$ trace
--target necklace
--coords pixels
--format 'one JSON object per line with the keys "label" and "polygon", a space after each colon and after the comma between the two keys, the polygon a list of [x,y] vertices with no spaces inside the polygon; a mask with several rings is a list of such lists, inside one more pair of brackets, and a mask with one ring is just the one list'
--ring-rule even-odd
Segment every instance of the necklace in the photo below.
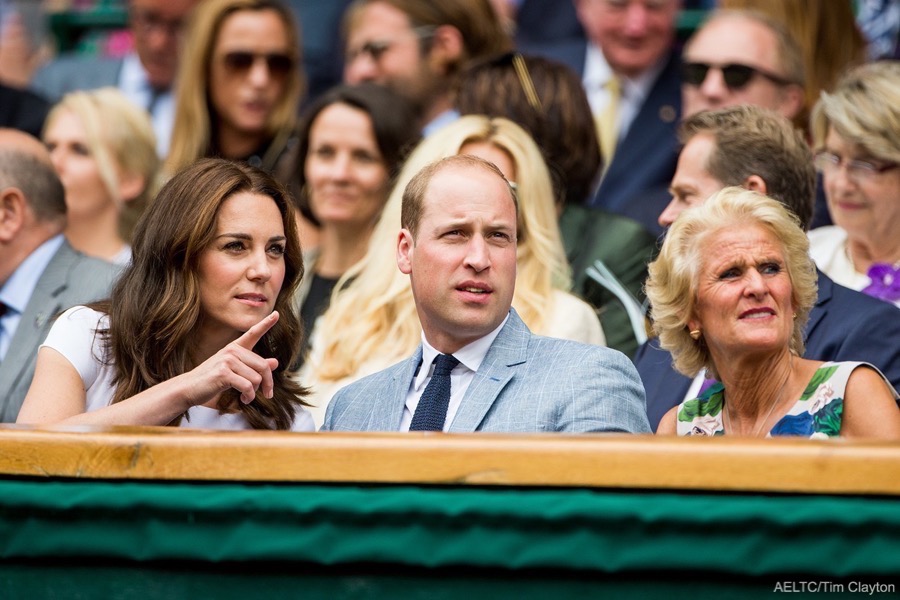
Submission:
{"label": "necklace", "polygon": [[[752,433],[751,437],[759,437],[759,434],[773,413],[775,408],[779,405],[783,399],[783,394],[792,372],[793,358],[792,352],[789,359],[789,369],[787,375],[778,390],[775,403],[773,402],[762,422],[757,426],[756,430]],[[723,406],[723,420],[727,431],[732,431],[730,413],[727,402]]]}

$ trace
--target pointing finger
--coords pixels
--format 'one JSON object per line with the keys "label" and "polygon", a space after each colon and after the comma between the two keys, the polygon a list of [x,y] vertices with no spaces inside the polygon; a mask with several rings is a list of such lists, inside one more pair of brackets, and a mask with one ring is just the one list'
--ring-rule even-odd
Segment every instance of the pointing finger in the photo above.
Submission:
{"label": "pointing finger", "polygon": [[249,329],[236,340],[237,344],[247,349],[252,350],[259,341],[279,320],[279,315],[277,311],[274,311]]}

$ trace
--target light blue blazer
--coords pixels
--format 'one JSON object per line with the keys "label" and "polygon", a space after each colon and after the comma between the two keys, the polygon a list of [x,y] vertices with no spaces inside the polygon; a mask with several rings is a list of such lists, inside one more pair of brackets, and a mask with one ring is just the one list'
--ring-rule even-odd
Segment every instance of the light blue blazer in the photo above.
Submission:
{"label": "light blue blazer", "polygon": [[[644,388],[634,367],[622,353],[603,347],[533,335],[512,308],[510,317],[491,346],[464,397],[449,432],[622,432],[645,433],[650,431],[647,419]],[[347,431],[398,431],[411,382],[422,359],[421,345],[412,356],[404,361],[349,385],[339,391],[328,405],[322,430]]]}

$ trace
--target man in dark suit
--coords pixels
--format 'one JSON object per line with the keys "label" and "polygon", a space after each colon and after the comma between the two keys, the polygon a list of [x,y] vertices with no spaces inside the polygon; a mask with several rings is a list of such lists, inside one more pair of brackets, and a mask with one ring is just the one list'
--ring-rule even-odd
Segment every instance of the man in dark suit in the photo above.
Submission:
{"label": "man in dark suit", "polygon": [[[671,186],[672,200],[660,217],[660,224],[667,228],[684,209],[704,202],[710,195],[727,186],[737,185],[765,194],[780,201],[797,216],[807,229],[813,215],[815,188],[815,172],[809,147],[801,135],[785,118],[767,110],[751,106],[736,106],[713,112],[701,112],[685,119],[681,132],[684,145]],[[879,368],[896,388],[900,385],[900,309],[891,304],[839,286],[819,271],[817,302],[810,314],[806,332],[806,358],[827,361],[867,361]],[[649,420],[654,431],[664,413],[688,397],[696,397],[703,380],[703,374],[692,380],[673,370],[671,356],[652,340],[637,350],[635,362],[646,389]]]}
{"label": "man in dark suit", "polygon": [[676,23],[681,0],[625,0],[613,2],[606,0],[574,0],[578,17],[587,35],[587,42],[575,40],[554,44],[521,45],[523,51],[544,55],[563,62],[580,74],[596,118],[606,166],[599,188],[589,205],[628,216],[640,222],[653,234],[662,233],[656,218],[668,201],[667,188],[675,169],[678,152],[676,131],[681,112],[680,58],[675,45]]}
{"label": "man in dark suit", "polygon": [[643,390],[634,368],[622,354],[608,348],[533,335],[511,306],[516,278],[517,206],[513,190],[496,166],[473,156],[457,155],[425,167],[410,182],[404,191],[397,249],[397,267],[409,277],[416,310],[423,332],[423,342],[410,358],[341,389],[328,404],[323,430],[366,431],[397,431],[424,430],[465,432],[586,432],[591,431],[648,432]]}
{"label": "man in dark suit", "polygon": [[105,297],[119,269],[115,266],[75,251],[62,236],[66,218],[64,190],[54,170],[47,149],[35,138],[18,130],[0,129],[0,422],[14,422],[32,379],[38,347],[47,335],[54,317],[64,309]]}
{"label": "man in dark suit", "polygon": [[159,156],[166,156],[174,115],[174,100],[172,89],[177,69],[181,37],[187,17],[198,0],[129,0],[129,25],[134,41],[134,50],[123,58],[89,57],[74,55],[62,56],[52,61],[37,72],[30,85],[33,90],[54,102],[70,91],[89,90],[107,86],[117,87],[137,105],[147,109],[152,118]]}

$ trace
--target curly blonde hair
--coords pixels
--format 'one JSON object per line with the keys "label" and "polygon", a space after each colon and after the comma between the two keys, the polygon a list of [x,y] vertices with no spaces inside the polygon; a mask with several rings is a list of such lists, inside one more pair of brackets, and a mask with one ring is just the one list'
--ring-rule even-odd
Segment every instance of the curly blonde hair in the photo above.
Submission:
{"label": "curly blonde hair", "polygon": [[652,305],[653,329],[659,337],[660,345],[672,354],[675,369],[687,376],[694,377],[704,368],[714,377],[718,374],[706,343],[690,338],[688,323],[695,316],[700,272],[704,261],[705,241],[714,234],[732,227],[759,225],[771,232],[781,245],[792,288],[792,303],[796,314],[789,349],[802,357],[804,350],[804,332],[808,317],[817,297],[817,272],[808,254],[809,242],[797,218],[779,202],[756,192],[737,187],[726,187],[712,196],[703,204],[683,212],[668,231],[659,256],[649,266],[649,276],[646,282],[646,294]]}

